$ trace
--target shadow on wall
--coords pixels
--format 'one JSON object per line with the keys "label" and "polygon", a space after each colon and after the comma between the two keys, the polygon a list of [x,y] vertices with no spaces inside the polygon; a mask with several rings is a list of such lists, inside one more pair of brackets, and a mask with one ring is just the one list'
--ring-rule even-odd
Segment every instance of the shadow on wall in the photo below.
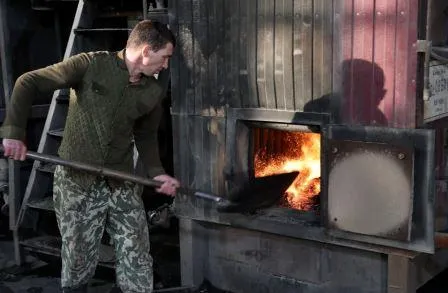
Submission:
{"label": "shadow on wall", "polygon": [[385,85],[385,77],[383,69],[377,64],[366,60],[358,59],[347,59],[342,62],[341,67],[341,93],[331,93],[309,102],[305,105],[304,110],[306,112],[327,113],[331,114],[332,119],[332,123],[356,124],[367,125],[377,125],[384,126],[388,124],[388,120],[379,107],[380,103],[384,98],[387,91],[384,87]]}

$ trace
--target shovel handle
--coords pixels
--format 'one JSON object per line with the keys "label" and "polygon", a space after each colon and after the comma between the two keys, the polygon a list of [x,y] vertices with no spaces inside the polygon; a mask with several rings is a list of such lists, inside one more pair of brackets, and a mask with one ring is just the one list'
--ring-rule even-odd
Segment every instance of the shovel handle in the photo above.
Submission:
{"label": "shovel handle", "polygon": [[[157,188],[162,186],[163,182],[156,180],[123,172],[101,167],[88,164],[76,161],[67,160],[56,156],[45,154],[29,151],[27,151],[26,157],[33,160],[54,164],[68,167],[79,170],[84,171],[102,176],[109,177],[121,180],[129,181],[151,187]],[[223,202],[224,199],[215,195],[197,191],[192,191],[188,189],[184,188],[179,188],[181,192],[189,194],[193,194],[194,196],[217,202]],[[0,152],[4,152],[3,146],[0,146]]]}
{"label": "shovel handle", "polygon": [[[66,160],[56,156],[45,154],[29,151],[27,151],[26,157],[34,160],[64,166],[79,170],[84,171],[102,176],[110,177],[112,178],[129,181],[148,186],[153,187],[159,187],[164,183],[157,180],[146,178],[141,176],[137,176],[123,172],[92,165],[76,161]],[[3,146],[0,146],[0,150],[3,154],[4,150]]]}

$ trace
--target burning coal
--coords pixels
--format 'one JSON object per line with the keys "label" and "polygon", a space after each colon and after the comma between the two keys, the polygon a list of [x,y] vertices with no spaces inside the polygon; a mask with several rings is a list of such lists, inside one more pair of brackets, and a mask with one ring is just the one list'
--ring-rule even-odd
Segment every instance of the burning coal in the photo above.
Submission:
{"label": "burning coal", "polygon": [[[268,130],[269,134],[264,130],[255,135],[259,142],[255,144],[254,157],[255,176],[259,177],[295,171],[301,172],[286,192],[285,199],[289,207],[300,210],[311,210],[316,203],[316,197],[320,192],[321,163],[320,162],[320,134],[316,133],[294,132],[290,132],[274,130]],[[267,135],[270,139],[265,139]]]}

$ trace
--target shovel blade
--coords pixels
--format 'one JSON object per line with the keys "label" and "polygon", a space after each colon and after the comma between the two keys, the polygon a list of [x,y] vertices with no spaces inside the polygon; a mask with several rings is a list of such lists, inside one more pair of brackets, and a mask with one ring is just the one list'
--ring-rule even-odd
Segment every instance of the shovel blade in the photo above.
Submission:
{"label": "shovel blade", "polygon": [[292,184],[299,174],[299,172],[292,172],[288,173],[285,173],[255,178],[231,190],[228,198],[228,202],[219,203],[217,207],[218,211],[225,212],[253,213],[260,209],[271,207],[278,202],[291,184]]}

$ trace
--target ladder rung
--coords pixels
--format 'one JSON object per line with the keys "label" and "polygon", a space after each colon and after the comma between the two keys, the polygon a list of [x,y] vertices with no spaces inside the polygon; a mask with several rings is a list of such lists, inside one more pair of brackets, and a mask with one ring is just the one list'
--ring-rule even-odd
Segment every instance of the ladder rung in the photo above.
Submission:
{"label": "ladder rung", "polygon": [[61,239],[59,237],[51,236],[40,236],[42,237],[31,238],[20,242],[21,245],[27,250],[55,256],[60,256]]}
{"label": "ladder rung", "polygon": [[46,164],[41,163],[39,167],[38,166],[37,170],[45,173],[54,173],[55,171],[56,165],[46,163]]}
{"label": "ladder rung", "polygon": [[48,131],[48,135],[54,136],[57,137],[63,137],[63,135],[64,129],[60,128],[62,129],[58,129],[50,130]]}
{"label": "ladder rung", "polygon": [[128,28],[90,28],[88,29],[74,29],[74,32],[77,33],[81,33],[98,32],[127,32],[132,30]]}
{"label": "ladder rung", "polygon": [[[40,237],[32,238],[19,242],[26,250],[44,254],[49,255],[60,257],[61,245],[61,238],[54,236],[42,236]],[[114,263],[115,257],[113,247],[102,244],[100,248],[99,256],[100,260],[98,264],[100,266],[111,268],[114,268]]]}
{"label": "ladder rung", "polygon": [[48,196],[44,198],[43,199],[31,202],[28,203],[28,206],[32,208],[43,210],[51,211],[55,211],[54,210],[53,200],[51,196]]}
{"label": "ladder rung", "polygon": [[168,9],[164,8],[160,8],[162,9],[152,9],[148,11],[147,16],[163,15],[167,15],[168,13]]}

